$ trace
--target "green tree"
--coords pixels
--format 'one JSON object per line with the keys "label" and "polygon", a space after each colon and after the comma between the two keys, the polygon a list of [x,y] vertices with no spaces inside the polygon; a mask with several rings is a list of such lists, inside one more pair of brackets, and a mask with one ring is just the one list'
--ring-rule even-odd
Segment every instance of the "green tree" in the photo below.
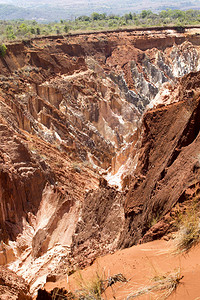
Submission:
{"label": "green tree", "polygon": [[64,31],[66,34],[69,30],[69,27],[70,26],[66,25],[64,27]]}
{"label": "green tree", "polygon": [[162,10],[159,14],[160,17],[163,18],[167,18],[168,16],[168,12],[166,10]]}
{"label": "green tree", "polygon": [[146,10],[142,10],[141,15],[141,16],[143,19],[147,17],[147,11]]}
{"label": "green tree", "polygon": [[90,17],[84,15],[79,17],[78,16],[77,20],[82,21],[86,22],[84,21],[90,21]]}
{"label": "green tree", "polygon": [[13,27],[10,25],[9,24],[6,28],[6,33],[7,39],[8,39],[12,40],[16,38],[16,37],[13,31]]}
{"label": "green tree", "polygon": [[100,14],[99,14],[95,12],[94,13],[93,12],[91,16],[92,20],[99,20],[101,18]]}
{"label": "green tree", "polygon": [[31,26],[30,31],[32,34],[35,34],[35,29],[36,28],[32,27]]}
{"label": "green tree", "polygon": [[27,24],[23,23],[19,26],[19,30],[22,34],[26,34],[28,31],[28,29]]}
{"label": "green tree", "polygon": [[152,14],[153,14],[151,10],[142,10],[141,15],[140,13],[141,17],[142,19],[143,17],[143,19]]}
{"label": "green tree", "polygon": [[128,22],[128,20],[132,20],[132,18],[133,18],[131,13],[127,14],[124,15],[124,17],[127,24]]}

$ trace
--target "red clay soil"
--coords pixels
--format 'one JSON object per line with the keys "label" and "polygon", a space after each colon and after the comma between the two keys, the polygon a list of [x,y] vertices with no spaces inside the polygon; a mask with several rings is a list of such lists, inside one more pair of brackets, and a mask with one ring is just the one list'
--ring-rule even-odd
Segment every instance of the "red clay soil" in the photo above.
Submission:
{"label": "red clay soil", "polygon": [[[119,300],[125,299],[132,294],[140,291],[145,288],[153,286],[156,282],[154,279],[163,278],[164,275],[168,278],[175,273],[179,274],[174,278],[181,278],[176,288],[173,292],[167,299],[176,300],[192,300],[199,299],[200,293],[199,277],[200,275],[200,247],[199,245],[194,248],[187,254],[173,254],[174,248],[175,250],[173,241],[168,241],[161,240],[159,241],[155,241],[125,249],[99,258],[94,263],[94,264],[81,271],[76,272],[72,275],[61,279],[54,283],[46,283],[45,288],[49,291],[55,287],[63,287],[70,291],[74,292],[76,290],[81,289],[81,285],[87,285],[91,282],[94,281],[98,274],[105,280],[117,274],[121,273],[126,278],[128,282],[119,282],[109,287],[103,295],[103,299],[115,299]],[[170,289],[164,289],[161,291],[154,291],[144,294],[136,298],[145,300],[154,299],[163,299],[169,290]]]}

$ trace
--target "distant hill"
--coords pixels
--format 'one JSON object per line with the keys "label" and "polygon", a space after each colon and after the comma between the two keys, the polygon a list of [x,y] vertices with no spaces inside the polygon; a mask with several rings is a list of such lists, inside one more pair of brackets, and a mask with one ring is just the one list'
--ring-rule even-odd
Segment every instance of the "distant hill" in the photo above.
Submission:
{"label": "distant hill", "polygon": [[200,0],[196,0],[177,2],[173,1],[161,0],[133,0],[135,1],[128,0],[124,0],[122,3],[122,0],[102,0],[97,2],[96,0],[57,0],[55,5],[55,1],[51,0],[32,0],[28,1],[20,0],[16,1],[12,0],[0,0],[0,19],[4,20],[13,19],[27,19],[25,20],[34,19],[37,21],[41,21],[45,22],[58,20],[63,19],[73,19],[78,16],[83,15],[89,15],[94,12],[110,14],[117,14],[121,15],[125,13],[132,12],[139,12],[145,9],[149,9],[155,12],[165,9],[180,9],[184,10],[189,9],[200,9]]}
{"label": "distant hill", "polygon": [[39,22],[45,22],[54,21],[62,19],[66,19],[70,18],[70,16],[69,11],[60,7],[54,7],[42,5],[35,8],[29,8],[19,7],[12,5],[10,5],[0,4],[0,19],[3,20],[26,19],[24,20],[35,20]]}

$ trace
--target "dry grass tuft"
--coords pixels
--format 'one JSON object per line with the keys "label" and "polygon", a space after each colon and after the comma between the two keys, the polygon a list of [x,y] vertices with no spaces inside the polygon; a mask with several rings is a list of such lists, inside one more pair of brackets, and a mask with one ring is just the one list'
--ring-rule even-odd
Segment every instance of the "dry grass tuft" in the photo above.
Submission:
{"label": "dry grass tuft", "polygon": [[87,300],[98,300],[103,299],[102,297],[102,293],[109,287],[110,287],[117,282],[127,282],[127,279],[120,273],[105,279],[105,274],[103,273],[99,273],[97,270],[96,273],[93,277],[93,279],[87,282],[86,283],[82,276],[80,272],[79,277],[79,284],[80,288],[76,293],[78,297],[78,299]]}
{"label": "dry grass tuft", "polygon": [[180,228],[179,235],[177,238],[177,245],[176,243],[177,252],[187,252],[200,241],[200,227],[199,218],[198,220],[188,221],[188,223]]}
{"label": "dry grass tuft", "polygon": [[137,290],[130,294],[127,298],[127,300],[138,297],[142,295],[157,292],[161,292],[157,298],[158,299],[167,299],[176,289],[178,285],[183,277],[180,272],[180,268],[179,270],[173,273],[168,273],[164,275],[160,276],[155,276],[153,279],[154,283],[151,285],[143,287]]}
{"label": "dry grass tuft", "polygon": [[87,282],[84,279],[81,274],[80,272],[79,276],[80,276],[79,280],[79,284],[80,288],[76,293],[77,294],[79,299],[81,299],[88,300],[86,299],[94,300],[92,299],[97,300],[101,299],[101,295],[104,291],[104,274],[99,274],[101,273],[97,272],[96,273],[93,277],[93,279]]}
{"label": "dry grass tuft", "polygon": [[180,228],[177,234],[176,243],[176,253],[188,252],[192,247],[199,243],[200,239],[200,226],[199,205],[199,197],[196,196],[192,203],[190,207],[187,208],[186,212],[182,216],[180,222],[179,228]]}

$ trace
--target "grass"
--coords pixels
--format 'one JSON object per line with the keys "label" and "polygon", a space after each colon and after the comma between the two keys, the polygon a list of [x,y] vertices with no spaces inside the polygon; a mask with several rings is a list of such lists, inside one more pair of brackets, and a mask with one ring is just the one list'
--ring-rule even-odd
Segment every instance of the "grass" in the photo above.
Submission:
{"label": "grass", "polygon": [[51,292],[51,299],[54,300],[63,300],[61,299],[65,300],[64,299],[72,300],[77,299],[76,297],[73,293],[69,292],[62,288],[56,288],[58,287],[54,288]]}
{"label": "grass", "polygon": [[158,276],[156,276],[151,280],[155,282],[151,285],[147,286],[145,286],[135,291],[129,295],[128,294],[127,300],[139,297],[139,296],[152,293],[159,292],[159,296],[155,299],[167,299],[176,289],[178,285],[183,277],[181,273],[179,268],[178,270],[172,273],[168,273],[164,275]]}
{"label": "grass", "polygon": [[187,223],[182,226],[179,231],[179,234],[177,238],[177,242],[176,247],[178,252],[187,252],[194,246],[199,243],[200,239],[200,227],[199,218],[197,219],[194,217],[191,218],[191,219],[187,221]]}
{"label": "grass", "polygon": [[79,271],[79,276],[78,283],[80,287],[80,289],[75,293],[78,294],[78,299],[88,299],[93,300],[91,299],[97,300],[101,299],[101,295],[104,291],[104,274],[100,273],[97,270],[95,275],[94,275],[92,280],[86,282],[83,277],[81,273]]}
{"label": "grass", "polygon": [[103,299],[102,295],[108,287],[111,287],[113,293],[114,292],[111,286],[117,282],[127,282],[127,279],[121,273],[111,276],[106,279],[105,280],[105,276],[104,272],[95,271],[97,272],[94,274],[93,279],[87,282],[83,278],[81,273],[79,273],[79,279],[78,281],[80,288],[76,293],[78,297],[78,299],[91,300],[99,300]]}
{"label": "grass", "polygon": [[184,252],[188,252],[189,250],[200,242],[200,223],[199,208],[199,204],[198,202],[199,198],[199,194],[196,193],[194,199],[189,207],[187,208],[185,213],[181,215],[179,229],[175,242],[176,241],[176,252],[180,253]]}

